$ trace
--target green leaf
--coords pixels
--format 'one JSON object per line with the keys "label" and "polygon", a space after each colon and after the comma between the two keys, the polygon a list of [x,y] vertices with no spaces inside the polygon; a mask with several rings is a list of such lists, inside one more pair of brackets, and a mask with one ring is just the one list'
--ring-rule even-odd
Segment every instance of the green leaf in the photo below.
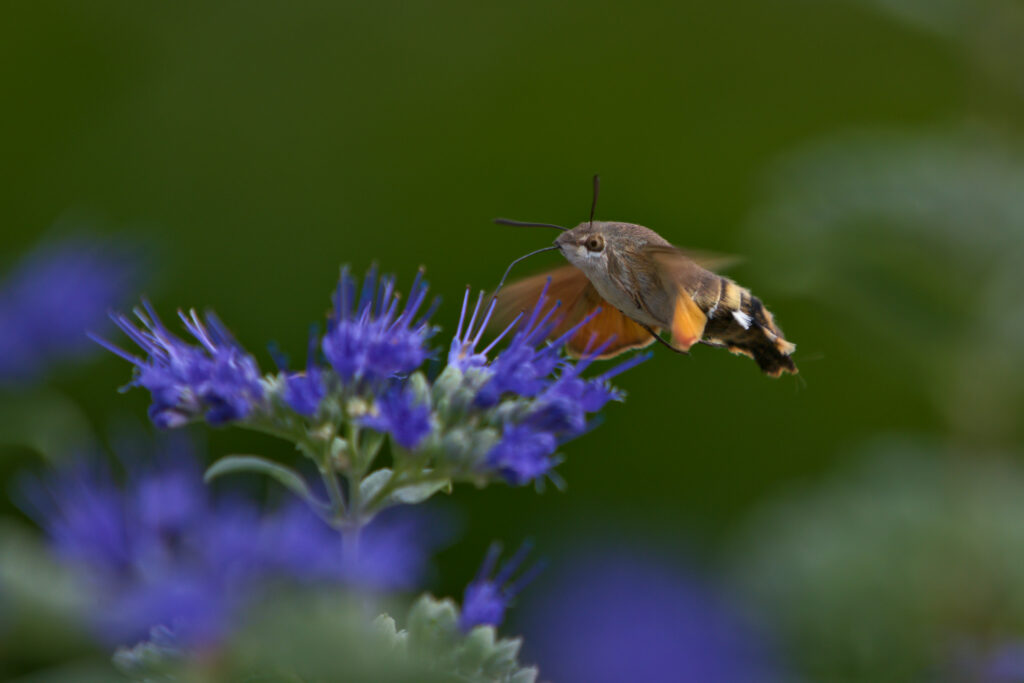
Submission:
{"label": "green leaf", "polygon": [[495,677],[504,677],[509,675],[517,669],[517,658],[522,642],[521,637],[497,641],[484,666],[484,674]]}
{"label": "green leaf", "polygon": [[[407,655],[411,662],[425,664],[430,670],[450,675],[452,679],[474,683],[535,683],[538,669],[532,667],[520,668],[517,658],[522,639],[499,639],[493,626],[479,626],[464,635],[458,627],[459,607],[450,599],[437,599],[427,594],[418,599],[410,610],[407,620],[407,632]],[[389,624],[382,630],[387,636],[395,626]]]}
{"label": "green leaf", "polygon": [[371,466],[374,460],[380,451],[386,437],[386,433],[369,430],[363,432],[361,443],[360,453],[365,460],[362,464],[365,468]]}
{"label": "green leaf", "polygon": [[116,668],[127,677],[139,681],[177,681],[181,674],[180,670],[186,661],[184,652],[175,647],[162,644],[161,638],[166,641],[168,635],[173,633],[166,627],[158,626],[151,629],[150,634],[151,640],[141,642],[131,647],[122,647],[115,651],[112,661]]}
{"label": "green leaf", "polygon": [[387,483],[391,479],[392,471],[390,468],[382,468],[371,473],[362,480],[359,487],[361,501],[369,502]]}
{"label": "green leaf", "polygon": [[481,670],[495,646],[496,634],[493,626],[476,626],[466,637],[457,655],[457,665],[460,671],[476,673]]}
{"label": "green leaf", "polygon": [[[451,486],[451,481],[447,479],[440,479],[399,486],[389,493],[373,506],[373,514],[389,507],[402,504],[415,504],[423,502],[439,491]],[[360,498],[365,503],[371,501],[386,486],[391,482],[393,472],[391,468],[380,468],[364,478],[360,484]]]}
{"label": "green leaf", "polygon": [[539,672],[536,667],[527,667],[519,670],[512,675],[509,679],[509,683],[535,683]]}
{"label": "green leaf", "polygon": [[399,487],[387,497],[387,501],[391,504],[416,504],[426,500],[439,491],[451,485],[450,480],[446,479],[441,480],[431,481]]}
{"label": "green leaf", "polygon": [[327,509],[327,504],[317,498],[301,475],[293,469],[262,457],[249,455],[231,455],[220,459],[208,468],[204,475],[204,479],[207,483],[222,475],[240,472],[249,472],[261,474],[271,477],[304,500],[322,508]]}
{"label": "green leaf", "polygon": [[389,640],[397,637],[398,632],[395,620],[389,615],[385,613],[377,616],[371,624],[375,632]]}
{"label": "green leaf", "polygon": [[416,372],[410,376],[407,385],[413,391],[416,401],[416,403],[430,405],[431,394],[431,390],[430,386],[422,372]]}
{"label": "green leaf", "polygon": [[434,381],[432,389],[432,399],[436,403],[449,398],[451,393],[458,389],[461,385],[463,380],[463,376],[461,371],[453,365],[449,365],[445,369]]}
{"label": "green leaf", "polygon": [[458,628],[458,609],[453,601],[449,599],[438,600],[428,595],[424,595],[413,605],[408,617],[408,640],[410,652],[417,656],[429,656],[448,651],[457,643],[460,635]]}

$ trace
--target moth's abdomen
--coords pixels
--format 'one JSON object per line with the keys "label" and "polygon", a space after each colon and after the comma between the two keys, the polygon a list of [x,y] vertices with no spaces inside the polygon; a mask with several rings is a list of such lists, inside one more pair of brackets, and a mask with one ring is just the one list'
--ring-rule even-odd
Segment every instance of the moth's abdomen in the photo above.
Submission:
{"label": "moth's abdomen", "polygon": [[754,359],[764,373],[777,377],[786,371],[795,375],[798,371],[790,356],[795,350],[795,345],[785,339],[783,333],[761,301],[747,289],[724,277],[716,276],[718,282],[706,281],[692,295],[708,318],[702,341],[707,344],[726,347],[734,353],[746,355]]}

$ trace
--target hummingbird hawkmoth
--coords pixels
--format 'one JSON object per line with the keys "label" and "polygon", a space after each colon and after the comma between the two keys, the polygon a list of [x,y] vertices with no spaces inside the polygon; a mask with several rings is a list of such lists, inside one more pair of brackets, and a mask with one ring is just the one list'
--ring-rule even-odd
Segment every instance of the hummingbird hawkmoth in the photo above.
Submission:
{"label": "hummingbird hawkmoth", "polygon": [[[790,357],[797,347],[786,339],[764,304],[747,289],[705,267],[714,265],[699,255],[676,247],[648,227],[630,223],[593,220],[599,185],[595,175],[590,220],[570,229],[552,224],[496,219],[502,225],[549,227],[563,231],[551,246],[530,253],[512,262],[499,285],[497,317],[511,319],[518,311],[531,308],[547,285],[548,301],[561,301],[559,322],[551,334],[559,337],[589,315],[590,319],[567,341],[567,350],[575,356],[606,342],[600,358],[608,358],[658,342],[683,354],[698,342],[754,358],[763,372],[774,377],[799,371]],[[503,286],[512,266],[531,255],[558,249],[570,264]],[[661,337],[662,330],[670,331],[671,343]]]}

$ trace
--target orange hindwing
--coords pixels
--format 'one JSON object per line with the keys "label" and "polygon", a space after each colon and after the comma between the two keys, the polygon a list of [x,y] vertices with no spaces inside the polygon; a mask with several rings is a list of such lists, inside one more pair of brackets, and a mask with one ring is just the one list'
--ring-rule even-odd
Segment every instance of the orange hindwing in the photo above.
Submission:
{"label": "orange hindwing", "polygon": [[583,272],[574,266],[568,265],[509,284],[499,292],[495,318],[507,324],[521,311],[529,311],[534,307],[549,278],[547,311],[557,302],[561,302],[560,310],[555,314],[559,321],[551,336],[559,337],[600,306],[600,310],[568,340],[566,347],[573,356],[581,356],[588,348],[593,349],[614,336],[599,358],[610,358],[629,350],[646,347],[655,341],[653,336],[643,327],[627,317],[598,294]]}

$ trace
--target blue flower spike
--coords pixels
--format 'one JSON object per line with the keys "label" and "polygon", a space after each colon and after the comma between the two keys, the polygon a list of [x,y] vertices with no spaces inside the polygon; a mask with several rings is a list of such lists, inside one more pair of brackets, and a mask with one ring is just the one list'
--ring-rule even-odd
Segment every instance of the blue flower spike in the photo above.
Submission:
{"label": "blue flower spike", "polygon": [[432,426],[430,405],[418,402],[414,390],[410,387],[403,387],[394,384],[376,402],[376,412],[361,418],[359,423],[378,431],[390,434],[397,444],[406,449],[414,449],[431,432]]}
{"label": "blue flower spike", "polygon": [[394,289],[394,276],[384,276],[378,279],[376,267],[372,267],[364,279],[362,289],[357,302],[355,298],[356,285],[346,266],[342,271],[334,299],[334,313],[322,343],[324,355],[336,373],[345,382],[379,382],[410,373],[421,365],[429,355],[427,342],[436,330],[428,322],[438,303],[437,298],[425,313],[416,317],[426,298],[428,286],[418,271],[405,305],[399,313],[399,297]]}
{"label": "blue flower spike", "polygon": [[491,545],[477,575],[465,590],[459,625],[463,632],[467,632],[480,625],[499,626],[502,622],[506,611],[514,597],[544,569],[544,562],[537,562],[520,574],[518,578],[512,581],[513,576],[522,564],[532,549],[532,543],[526,540],[507,562],[491,577],[495,570],[502,548],[500,543],[496,542]]}
{"label": "blue flower spike", "polygon": [[465,293],[457,329],[451,343],[448,358],[448,365],[463,371],[469,368],[485,366],[488,362],[488,354],[521,320],[523,313],[518,314],[512,322],[508,325],[481,351],[477,353],[476,349],[491,319],[498,300],[492,297],[487,307],[482,320],[474,335],[474,327],[480,311],[484,296],[483,291],[479,294],[468,325],[463,329],[471,289],[467,285]]}
{"label": "blue flower spike", "polygon": [[585,379],[580,376],[613,340],[609,339],[595,348],[590,343],[580,359],[574,364],[557,355],[561,348],[598,310],[592,313],[551,343],[544,345],[544,341],[558,322],[553,316],[558,307],[557,302],[542,314],[548,303],[546,286],[528,319],[509,344],[489,366],[495,372],[478,393],[477,403],[483,406],[497,405],[502,395],[510,393],[534,400],[523,419],[503,424],[500,441],[486,454],[485,465],[499,472],[510,484],[519,485],[542,480],[556,463],[554,456],[558,446],[585,433],[588,428],[587,414],[598,412],[611,400],[623,400],[624,394],[609,385],[610,379],[650,358],[651,352],[635,355],[595,378]]}
{"label": "blue flower spike", "polygon": [[[650,354],[636,355],[594,378],[582,375],[607,346],[590,343],[577,361],[565,356],[563,347],[590,319],[590,315],[549,342],[560,321],[560,303],[550,298],[548,281],[534,307],[488,337],[497,301],[481,292],[474,300],[466,289],[458,324],[448,346],[447,366],[435,376],[424,371],[435,329],[429,322],[438,301],[427,307],[428,287],[418,272],[405,299],[396,289],[395,278],[371,268],[360,283],[345,266],[340,273],[326,332],[311,331],[305,369],[291,372],[277,355],[278,372],[264,379],[253,356],[240,346],[214,314],[179,313],[189,337],[181,338],[170,332],[147,301],[134,311],[135,318],[113,313],[112,319],[143,352],[138,356],[94,335],[97,342],[135,366],[131,386],[141,386],[151,393],[150,417],[159,428],[173,428],[202,419],[213,425],[232,423],[294,442],[302,454],[314,461],[328,499],[320,500],[299,470],[257,455],[225,456],[206,472],[210,479],[232,472],[248,471],[270,476],[307,502],[330,524],[343,529],[367,522],[387,507],[423,500],[459,481],[482,486],[502,480],[515,486],[560,481],[553,469],[560,460],[557,449],[594,427],[593,415],[624,394],[610,385],[611,378],[649,358]],[[391,466],[375,466],[382,433],[391,436]],[[361,436],[358,426],[378,433]]]}
{"label": "blue flower spike", "polygon": [[127,386],[140,386],[150,391],[153,401],[148,412],[152,420],[159,428],[176,428],[196,419],[204,419],[214,426],[244,419],[262,406],[264,395],[260,372],[256,360],[236,342],[227,329],[213,313],[207,313],[203,321],[193,309],[189,314],[178,313],[186,329],[199,344],[190,344],[170,332],[164,325],[148,301],[143,301],[142,307],[134,310],[138,324],[123,314],[112,313],[111,318],[120,329],[146,353],[145,357],[136,356],[102,338],[90,333],[90,338],[135,366],[135,376]]}
{"label": "blue flower spike", "polygon": [[285,381],[284,398],[286,403],[298,413],[307,417],[312,417],[317,414],[320,404],[327,392],[322,369],[316,362],[316,357],[319,341],[319,333],[318,326],[312,325],[310,332],[307,354],[307,364],[305,372],[285,373]]}

